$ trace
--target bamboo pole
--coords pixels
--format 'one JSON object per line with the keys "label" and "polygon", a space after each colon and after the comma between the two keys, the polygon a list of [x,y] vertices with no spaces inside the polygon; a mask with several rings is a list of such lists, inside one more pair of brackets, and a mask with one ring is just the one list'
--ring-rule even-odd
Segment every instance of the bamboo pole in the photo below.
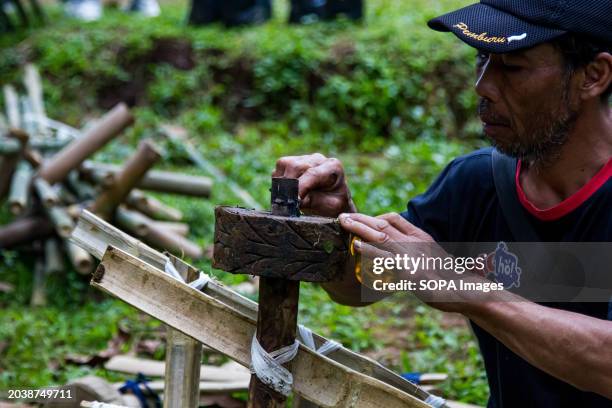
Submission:
{"label": "bamboo pole", "polygon": [[118,226],[140,237],[144,242],[157,248],[163,249],[175,254],[182,256],[186,256],[193,259],[201,259],[204,255],[204,251],[200,246],[184,237],[158,225],[140,213],[119,207],[116,213],[116,221]]}
{"label": "bamboo pole", "polygon": [[114,173],[108,172],[101,170],[93,170],[89,171],[84,172],[86,179],[95,185],[99,185],[103,189],[107,189],[111,187],[115,182],[115,177]]}
{"label": "bamboo pole", "polygon": [[89,184],[80,180],[78,171],[74,170],[68,174],[68,176],[66,179],[66,183],[72,192],[76,194],[79,199],[83,201],[87,201],[91,200],[95,197],[96,193],[94,188]]}
{"label": "bamboo pole", "polygon": [[115,220],[116,224],[127,231],[131,232],[138,237],[143,237],[147,234],[148,228],[148,224],[150,220],[142,214],[136,211],[129,210],[121,205],[117,210],[115,216]]}
{"label": "bamboo pole", "polygon": [[52,186],[45,180],[39,177],[35,177],[33,181],[33,185],[39,199],[45,208],[50,208],[50,207],[58,205],[59,201],[60,201],[58,195]]}
{"label": "bamboo pole", "polygon": [[[138,185],[141,189],[160,192],[178,194],[199,197],[209,197],[211,193],[213,181],[208,177],[189,175],[179,173],[164,171],[149,171]],[[94,162],[88,162],[83,166],[85,171],[102,172],[106,174],[116,174],[121,168],[117,165]],[[94,177],[102,177],[99,174]]]}
{"label": "bamboo pole", "polygon": [[23,214],[29,203],[30,188],[33,171],[31,165],[26,161],[20,161],[17,166],[11,184],[8,201],[10,212],[16,216]]}
{"label": "bamboo pole", "polygon": [[143,141],[136,152],[119,172],[115,173],[115,180],[113,185],[99,195],[92,207],[92,211],[101,215],[106,218],[110,217],[120,203],[124,201],[132,189],[143,177],[147,172],[161,157],[161,155],[156,147],[150,141]]}
{"label": "bamboo pole", "polygon": [[5,106],[6,110],[6,114],[8,121],[8,127],[18,129],[22,127],[19,110],[19,106],[18,97],[17,93],[15,89],[12,85],[5,85],[3,88]]}
{"label": "bamboo pole", "polygon": [[173,207],[169,206],[154,198],[146,195],[141,191],[135,189],[131,191],[126,200],[126,204],[130,207],[140,212],[153,219],[163,221],[177,222],[182,220],[183,216],[181,211]]}
{"label": "bamboo pole", "polygon": [[65,245],[68,256],[72,264],[77,272],[84,275],[90,274],[92,272],[94,264],[93,260],[90,254],[86,251],[80,247],[69,241],[65,241]]}
{"label": "bamboo pole", "polygon": [[26,64],[24,71],[24,77],[23,79],[30,103],[33,118],[27,118],[35,123],[35,130],[40,134],[48,134],[47,130],[44,125],[44,120],[46,116],[44,105],[42,82],[38,70],[34,64]]}
{"label": "bamboo pole", "polygon": [[30,147],[26,147],[23,151],[23,158],[31,164],[33,168],[37,169],[43,163],[43,159],[41,155],[38,151],[34,150],[33,151]]}
{"label": "bamboo pole", "polygon": [[155,225],[173,232],[174,233],[186,237],[189,233],[189,225],[185,223],[179,222],[157,221],[153,221]]}
{"label": "bamboo pole", "polygon": [[0,155],[12,155],[18,153],[21,149],[21,143],[17,140],[4,137],[0,137]]}
{"label": "bamboo pole", "polygon": [[53,233],[53,226],[45,217],[31,216],[16,220],[4,226],[0,227],[0,249],[9,249],[32,241],[36,239],[43,239],[49,236]]}
{"label": "bamboo pole", "polygon": [[46,209],[48,215],[53,224],[58,235],[63,238],[69,238],[71,234],[74,227],[74,223],[72,218],[68,213],[65,207],[57,206],[52,206]]}
{"label": "bamboo pole", "polygon": [[86,159],[101,148],[112,139],[118,135],[127,127],[133,123],[133,116],[125,104],[121,103],[116,106],[109,112],[105,115],[90,129],[80,138],[73,141],[42,166],[39,171],[39,176],[44,179],[53,184],[65,178],[71,170],[76,168]]}
{"label": "bamboo pole", "polygon": [[199,396],[200,372],[202,353],[202,346],[200,342],[168,326],[166,340],[166,360],[164,382],[164,393],[163,404],[164,408],[197,408],[199,405]]}
{"label": "bamboo pole", "polygon": [[46,274],[49,275],[62,272],[65,267],[62,252],[57,240],[52,238],[46,240],[44,245],[45,261],[44,269]]}
{"label": "bamboo pole", "polygon": [[43,262],[41,258],[38,258],[35,263],[34,269],[33,280],[33,286],[30,301],[30,306],[36,307],[45,306],[47,302],[46,290],[46,270]]}

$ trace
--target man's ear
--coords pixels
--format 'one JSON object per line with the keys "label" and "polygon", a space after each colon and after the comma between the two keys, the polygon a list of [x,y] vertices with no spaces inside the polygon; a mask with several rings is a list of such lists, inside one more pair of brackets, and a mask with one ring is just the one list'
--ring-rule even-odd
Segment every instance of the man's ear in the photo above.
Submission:
{"label": "man's ear", "polygon": [[584,80],[581,86],[581,96],[583,100],[598,98],[605,93],[612,83],[612,55],[607,52],[602,52],[596,56],[595,60],[587,65],[584,69]]}

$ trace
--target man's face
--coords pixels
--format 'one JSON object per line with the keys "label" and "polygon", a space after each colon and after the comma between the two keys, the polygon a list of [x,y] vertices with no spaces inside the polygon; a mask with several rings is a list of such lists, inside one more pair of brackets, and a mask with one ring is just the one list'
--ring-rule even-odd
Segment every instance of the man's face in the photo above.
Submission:
{"label": "man's face", "polygon": [[527,50],[505,54],[479,54],[477,66],[478,80],[476,84],[476,90],[480,97],[479,112],[485,133],[500,151],[529,162],[546,163],[554,159],[561,147],[567,140],[578,114],[579,103],[572,89],[574,85],[565,67],[561,53],[550,44],[543,44]]}

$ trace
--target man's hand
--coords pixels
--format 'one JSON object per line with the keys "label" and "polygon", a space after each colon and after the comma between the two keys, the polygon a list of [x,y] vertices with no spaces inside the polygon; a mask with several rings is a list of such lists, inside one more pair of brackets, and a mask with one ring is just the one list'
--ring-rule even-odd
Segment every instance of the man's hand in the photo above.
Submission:
{"label": "man's hand", "polygon": [[326,157],[318,152],[311,155],[282,157],[277,161],[275,170],[272,175],[274,177],[299,178],[300,209],[308,214],[313,214],[322,216],[335,217],[344,212],[356,212],[356,208],[352,200],[349,188],[347,184],[342,164],[338,159]]}
{"label": "man's hand", "polygon": [[391,242],[399,243],[416,242],[434,242],[433,238],[428,234],[410,223],[397,213],[389,213],[374,217],[362,214],[344,214],[339,217],[342,227],[353,234],[361,238],[363,241],[375,244],[385,244]]}

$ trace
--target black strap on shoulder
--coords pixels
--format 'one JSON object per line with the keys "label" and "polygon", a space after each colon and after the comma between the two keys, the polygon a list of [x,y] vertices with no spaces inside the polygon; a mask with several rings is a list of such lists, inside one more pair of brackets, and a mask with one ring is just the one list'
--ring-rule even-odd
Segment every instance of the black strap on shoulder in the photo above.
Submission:
{"label": "black strap on shoulder", "polygon": [[540,238],[532,226],[527,219],[523,208],[517,197],[515,177],[517,164],[517,160],[501,153],[495,148],[492,153],[492,167],[495,186],[499,202],[503,212],[506,221],[516,242],[539,242]]}

